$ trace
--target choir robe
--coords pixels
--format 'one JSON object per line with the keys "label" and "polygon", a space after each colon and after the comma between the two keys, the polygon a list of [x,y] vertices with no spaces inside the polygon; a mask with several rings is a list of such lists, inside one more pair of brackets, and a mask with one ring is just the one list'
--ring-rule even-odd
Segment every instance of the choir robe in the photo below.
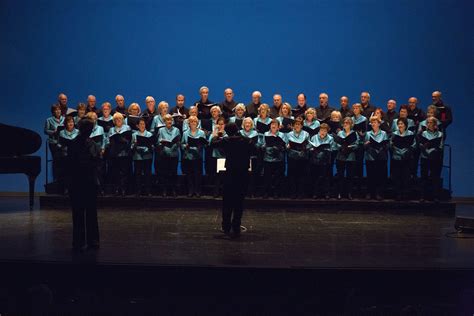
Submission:
{"label": "choir robe", "polygon": [[234,109],[238,103],[237,101],[232,100],[229,102],[228,103],[226,99],[219,104],[219,105],[221,109],[222,113],[225,118],[228,118],[234,115]]}
{"label": "choir robe", "polygon": [[168,142],[172,143],[170,147],[164,145],[162,146],[161,155],[166,157],[170,157],[177,158],[179,154],[179,143],[181,139],[181,135],[178,128],[171,126],[171,128],[163,127],[158,130],[157,137],[157,146],[164,144],[161,142]]}
{"label": "choir robe", "polygon": [[60,131],[57,145],[60,151],[60,155],[63,157],[67,156],[67,141],[73,140],[77,137],[79,133],[78,129],[75,128],[70,132],[65,129]]}
{"label": "choir robe", "polygon": [[[189,130],[189,123],[188,119],[185,119],[183,122],[182,128],[182,132],[183,134]],[[202,120],[198,119],[197,129],[201,129],[201,121]]]}
{"label": "choir robe", "polygon": [[150,138],[150,142],[153,143],[153,134],[150,132],[145,130],[142,134],[140,131],[134,131],[132,135],[132,150],[133,154],[132,159],[136,161],[140,160],[151,160],[153,157],[153,146],[139,146],[137,143],[137,136],[145,137],[146,138]]}
{"label": "choir robe", "polygon": [[[213,145],[213,139],[215,138],[213,134],[210,134],[209,136],[209,140],[208,142],[212,149],[212,155],[211,153],[212,158],[218,159],[221,158],[225,158],[225,153],[222,147],[214,146]],[[224,130],[222,137],[215,137],[218,138],[224,138],[228,137],[228,136]]]}
{"label": "choir robe", "polygon": [[[418,128],[418,134],[420,134],[425,131],[427,130],[427,120],[424,120],[420,122]],[[440,129],[442,128],[442,124],[438,119],[438,129]]]}
{"label": "choir robe", "polygon": [[[395,130],[392,134],[390,141],[390,145],[391,157],[392,160],[408,160],[412,158],[412,154],[413,152],[416,148],[417,147],[414,133],[408,130],[406,131],[402,134],[400,134],[399,130]],[[413,136],[413,140],[408,147],[404,148],[405,147],[398,147],[395,141],[394,140],[397,136],[402,137]]]}
{"label": "choir robe", "polygon": [[253,119],[255,119],[258,115],[258,109],[262,103],[260,102],[256,104],[252,102],[246,105],[246,116],[250,117]]}
{"label": "choir robe", "polygon": [[320,106],[316,108],[316,115],[318,120],[322,123],[326,123],[330,120],[331,112],[333,112],[335,109],[332,107],[328,105],[326,106]]}
{"label": "choir robe", "polygon": [[[303,130],[301,130],[298,134],[294,131],[289,132],[287,135],[287,143],[291,146],[290,142],[300,144],[304,144],[305,148],[308,148],[309,133]],[[306,150],[301,150],[303,151],[293,149],[290,147],[287,151],[287,155],[289,159],[298,160],[307,160],[308,158],[308,151]]]}
{"label": "choir robe", "polygon": [[96,124],[94,127],[90,136],[90,138],[94,139],[95,138],[98,136],[103,136],[97,141],[96,142],[98,146],[99,146],[101,150],[105,150],[105,149],[107,142],[106,138],[107,136],[102,126],[99,126],[96,122]]}
{"label": "choir robe", "polygon": [[164,120],[162,116],[160,115],[155,115],[150,126],[150,132],[156,135],[158,135],[159,129],[163,128],[166,125]]}
{"label": "choir robe", "polygon": [[[235,123],[239,129],[240,131],[243,127],[242,125],[243,123],[243,119],[246,117],[242,117],[240,118],[236,116],[231,116],[233,117],[230,117],[228,122],[231,123]],[[238,121],[238,120],[241,120],[239,124]]]}
{"label": "choir robe", "polygon": [[[192,135],[191,130],[187,129],[183,134],[181,142],[181,146],[183,153],[183,159],[188,160],[193,160],[202,159],[202,150],[203,146],[207,143],[206,135],[203,130],[197,129],[195,135]],[[201,140],[201,146],[195,147],[188,147],[189,139],[197,139]]]}
{"label": "choir robe", "polygon": [[60,118],[56,118],[54,116],[47,118],[45,122],[44,133],[49,136],[48,137],[48,143],[51,144],[57,144],[59,132],[58,127],[59,129],[64,128],[64,123],[65,117],[63,116],[58,117]]}
{"label": "choir robe", "polygon": [[[337,137],[334,138],[335,144],[336,142],[335,147],[338,151],[337,154],[336,159],[340,161],[356,161],[356,151],[359,149],[360,145],[360,140],[359,135],[352,130],[351,130],[349,134],[347,136],[344,130],[343,130],[338,133],[337,132]],[[355,135],[354,141],[351,142],[346,144],[345,146],[347,146],[347,150],[344,150],[343,145],[339,143],[338,142],[338,137],[342,142],[346,137],[350,137],[354,132],[356,136]]]}
{"label": "choir robe", "polygon": [[376,134],[371,130],[366,133],[365,138],[365,142],[371,142],[375,141],[377,144],[374,146],[371,144],[365,146],[364,157],[366,161],[383,160],[387,160],[387,150],[389,145],[388,143],[389,139],[387,133],[381,130]]}
{"label": "choir robe", "polygon": [[303,121],[303,130],[304,130],[309,133],[310,138],[317,134],[319,131],[320,126],[320,122],[316,119],[315,119],[311,122],[309,122],[306,120]]}
{"label": "choir robe", "polygon": [[366,117],[362,115],[356,116],[355,115],[351,117],[353,121],[354,124],[353,129],[355,132],[359,132],[363,135],[366,133],[368,124],[368,121]]}
{"label": "choir robe", "polygon": [[[106,148],[110,146],[110,138],[117,134],[122,134],[131,130],[130,126],[124,124],[118,129],[115,127],[111,128],[108,133],[106,138],[106,142],[105,146]],[[119,152],[118,152],[116,157],[123,157],[128,157],[130,154],[129,150],[125,150],[125,149]],[[115,157],[111,157],[111,158],[115,158]]]}
{"label": "choir robe", "polygon": [[[331,155],[333,151],[337,150],[336,145],[332,136],[328,134],[325,138],[321,138],[318,133],[310,138],[309,142],[310,160],[311,164],[319,166],[322,165],[329,165],[332,163],[331,159]],[[320,149],[319,147],[323,145]]]}
{"label": "choir robe", "polygon": [[[294,122],[294,118],[293,116],[287,117],[278,116],[276,119],[279,121],[280,125],[280,131],[286,134],[292,131],[292,125]],[[285,121],[289,122],[285,125]]]}
{"label": "choir robe", "polygon": [[[259,137],[257,144],[258,147],[264,149],[263,161],[268,162],[283,162],[285,155],[285,149],[287,142],[287,137],[284,133],[278,132],[276,134],[272,134],[270,130],[263,135]],[[279,137],[282,141],[282,146],[267,146],[266,142],[265,137]]]}
{"label": "choir robe", "polygon": [[421,159],[438,160],[442,160],[443,156],[443,149],[444,145],[443,138],[443,133],[438,130],[434,131],[424,130],[419,136],[419,141],[420,155]]}
{"label": "choir robe", "polygon": [[264,118],[266,119],[261,119],[258,115],[255,119],[254,117],[254,127],[257,132],[258,133],[262,135],[267,131],[263,132],[262,132],[258,130],[258,123],[265,124],[267,126],[269,130],[272,119],[269,117]]}
{"label": "choir robe", "polygon": [[99,117],[97,123],[99,125],[103,127],[105,135],[106,134],[108,134],[110,129],[114,127],[112,114],[111,116],[110,114],[107,118],[103,116]]}
{"label": "choir robe", "polygon": [[211,109],[214,105],[218,105],[208,99],[205,103],[201,100],[198,101],[194,103],[194,106],[196,106],[198,110],[198,118],[201,119],[207,119],[211,118],[210,108]]}

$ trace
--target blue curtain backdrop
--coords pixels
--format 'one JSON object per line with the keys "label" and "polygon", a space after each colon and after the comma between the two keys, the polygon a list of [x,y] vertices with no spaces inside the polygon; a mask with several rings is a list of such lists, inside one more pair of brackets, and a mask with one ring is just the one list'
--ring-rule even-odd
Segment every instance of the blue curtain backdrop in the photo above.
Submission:
{"label": "blue curtain backdrop", "polygon": [[[273,0],[205,1],[41,1],[1,0],[0,5],[0,72],[1,122],[25,127],[43,134],[43,124],[59,92],[66,93],[73,108],[89,94],[95,94],[99,104],[107,100],[112,102],[116,93],[124,94],[127,104],[138,102],[143,108],[145,96],[152,95],[157,101],[166,100],[173,104],[176,93],[185,93],[188,106],[198,98],[198,88],[203,85],[210,87],[210,100],[221,101],[225,87],[233,87],[237,101],[249,102],[251,91],[261,90],[264,101],[270,103],[273,93],[281,93],[286,101],[295,104],[297,93],[307,93],[309,105],[315,105],[319,92],[328,92],[332,106],[338,106],[339,96],[348,95],[352,104],[357,101],[362,90],[371,92],[373,104],[385,108],[387,99],[395,98],[400,106],[411,96],[417,96],[424,110],[430,103],[432,90],[442,90],[445,101],[453,107],[454,123],[449,130],[448,143],[453,146],[453,188],[455,196],[474,196],[472,175],[473,141],[468,129],[473,123],[473,26],[469,16],[474,8],[471,1],[381,1],[377,0],[329,1],[277,1]],[[1,175],[0,191],[27,191],[27,181],[23,175]],[[36,190],[43,191],[45,173],[43,169]],[[44,155],[44,145],[39,154]]]}

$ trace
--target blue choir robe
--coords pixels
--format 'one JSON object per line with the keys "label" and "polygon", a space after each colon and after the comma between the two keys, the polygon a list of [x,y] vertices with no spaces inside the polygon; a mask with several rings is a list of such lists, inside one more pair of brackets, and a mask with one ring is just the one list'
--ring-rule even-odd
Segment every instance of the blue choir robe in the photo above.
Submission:
{"label": "blue choir robe", "polygon": [[264,118],[266,119],[261,119],[258,115],[255,119],[254,117],[254,127],[255,129],[258,133],[263,135],[265,133],[261,133],[259,132],[257,127],[258,123],[259,122],[268,126],[268,130],[270,127],[270,126],[272,119],[269,117]]}
{"label": "blue choir robe", "polygon": [[387,134],[385,131],[379,130],[376,135],[372,129],[366,133],[364,142],[371,142],[367,145],[365,145],[364,157],[366,161],[383,160],[387,160],[387,152],[389,144],[389,139]]}
{"label": "blue choir robe", "polygon": [[[392,133],[392,135],[390,141],[390,145],[391,159],[394,160],[408,160],[412,158],[413,151],[415,150],[417,146],[416,141],[415,134],[411,131],[407,130],[402,134],[397,130]],[[414,140],[409,142],[409,146],[405,147],[401,147],[397,146],[394,140],[397,136],[402,137],[410,137]]]}
{"label": "blue choir robe", "polygon": [[[188,119],[185,119],[183,122],[182,128],[183,134],[183,136],[185,132],[189,130],[189,124]],[[201,129],[201,121],[202,120],[198,119],[197,129]]]}
{"label": "blue choir robe", "polygon": [[137,136],[145,137],[148,138],[152,138],[153,134],[150,132],[145,130],[143,133],[137,130],[133,132],[132,137],[132,141],[131,145],[133,155],[132,158],[134,160],[149,160],[153,158],[153,147],[143,146],[138,146],[137,143]]}
{"label": "blue choir robe", "polygon": [[442,161],[443,155],[443,149],[444,145],[443,138],[443,134],[440,130],[431,131],[427,130],[422,132],[419,136],[419,140],[420,156],[423,159],[441,159]]}
{"label": "blue choir robe", "polygon": [[75,128],[70,132],[65,129],[60,131],[57,145],[60,150],[61,154],[63,157],[67,156],[67,144],[61,139],[68,140],[74,140],[79,134],[79,130]]}
{"label": "blue choir robe", "polygon": [[[272,134],[270,130],[263,135],[259,137],[257,145],[260,148],[264,150],[263,160],[266,162],[280,162],[284,161],[285,151],[286,146],[287,142],[287,136],[281,132],[277,132],[276,134]],[[266,136],[273,137],[279,137],[283,142],[283,146],[267,146],[265,138]]]}
{"label": "blue choir robe", "polygon": [[309,145],[310,159],[311,164],[318,165],[331,165],[331,155],[333,151],[337,150],[334,140],[332,136],[328,134],[322,139],[319,134],[317,134],[310,138],[308,145]]}
{"label": "blue choir robe", "polygon": [[166,125],[164,120],[162,116],[160,115],[155,115],[150,126],[150,132],[156,135],[158,135],[158,131]]}
{"label": "blue choir robe", "polygon": [[[225,153],[222,147],[214,146],[213,145],[212,152],[212,157],[217,159],[221,158],[225,158]],[[213,134],[210,134],[209,137],[209,144],[212,145],[212,141],[214,137]],[[220,138],[224,138],[228,137],[228,136],[224,130],[222,137]]]}
{"label": "blue choir robe", "polygon": [[[184,132],[182,137],[181,144],[183,155],[182,154],[183,159],[188,160],[193,160],[202,159],[203,148],[207,143],[207,138],[205,133],[202,129],[197,129],[194,135],[192,133],[190,129],[189,129]],[[200,140],[202,145],[200,146],[187,146],[190,138]]]}
{"label": "blue choir robe", "polygon": [[[160,154],[167,157],[171,157],[175,158],[178,157],[179,153],[181,134],[178,128],[174,126],[167,128],[166,126],[158,129],[157,140],[157,146],[161,146]],[[161,142],[170,142],[172,146],[166,146]]]}
{"label": "blue choir robe", "polygon": [[[415,132],[416,130],[416,126],[413,120],[408,118],[407,120],[408,124],[407,129],[410,131]],[[391,126],[392,132],[398,131],[398,125],[397,127],[398,118],[397,118],[393,120],[392,127]]]}
{"label": "blue choir robe", "polygon": [[[356,152],[360,147],[360,138],[358,134],[352,130],[346,135],[345,131],[341,129],[334,139],[337,150],[336,160],[343,161],[356,161]],[[343,140],[347,137],[351,136],[354,132],[356,136],[355,140],[347,144],[347,147],[345,148],[341,144],[337,143],[337,137],[338,137]]]}
{"label": "blue choir robe", "polygon": [[110,115],[106,118],[102,116],[98,118],[97,123],[99,125],[104,128],[104,133],[107,135],[110,129],[113,128],[113,117],[114,116]]}
{"label": "blue choir robe", "polygon": [[293,116],[287,117],[278,116],[276,119],[279,121],[280,125],[280,131],[281,131],[286,134],[292,131],[292,126],[283,126],[284,119],[288,119],[292,121],[292,122],[294,121],[294,117]]}
{"label": "blue choir robe", "polygon": [[311,122],[309,122],[306,120],[303,121],[303,129],[309,133],[310,138],[317,134],[319,130],[320,126],[320,122],[316,119],[315,119]]}
{"label": "blue choir robe", "polygon": [[[106,145],[107,143],[107,139],[106,141],[107,136],[102,126],[97,125],[97,122],[94,127],[90,136],[90,138],[93,138],[94,140],[98,140],[96,141],[97,145],[102,149],[100,150],[105,150]],[[103,137],[98,137],[98,136],[102,136]]]}
{"label": "blue choir robe", "polygon": [[[115,135],[117,134],[121,134],[126,132],[131,131],[131,130],[130,126],[124,124],[119,128],[115,127],[115,126],[109,130],[109,133],[107,134],[106,141],[106,149],[109,145],[110,147],[110,138]],[[117,152],[117,157],[125,157],[129,156],[129,151],[127,150],[121,150],[118,154]]]}
{"label": "blue choir robe", "polygon": [[[427,130],[427,120],[424,120],[419,123],[418,132],[418,134],[421,134],[422,132]],[[440,120],[438,120],[438,130],[440,130],[442,126],[441,126],[442,124]]]}
{"label": "blue choir robe", "polygon": [[45,123],[44,132],[48,137],[48,143],[53,144],[57,144],[58,137],[59,133],[57,133],[58,126],[59,127],[63,127],[64,129],[64,122],[65,118],[64,116],[60,116],[59,120],[53,116],[46,119]]}
{"label": "blue choir robe", "polygon": [[367,130],[368,122],[367,118],[363,115],[362,114],[356,117],[355,115],[351,117],[354,123],[353,130],[362,134],[363,135],[365,134]]}
{"label": "blue choir robe", "polygon": [[252,129],[248,132],[247,132],[243,129],[238,132],[242,135],[242,136],[250,140],[253,146],[253,150],[251,152],[251,157],[253,158],[257,157],[257,145],[259,137],[259,135],[255,129]]}
{"label": "blue choir robe", "polygon": [[303,130],[302,130],[298,133],[297,133],[293,130],[287,134],[287,143],[291,145],[290,141],[291,142],[299,144],[303,144],[305,148],[304,150],[297,150],[293,149],[290,147],[287,151],[287,155],[289,159],[300,160],[304,160],[308,159],[308,151],[305,149],[308,148],[309,134],[309,133]]}
{"label": "blue choir robe", "polygon": [[[236,116],[233,116],[229,118],[229,123],[235,123],[237,124],[238,128],[241,129],[243,128],[242,123],[243,125],[243,121],[245,118],[245,116],[240,117],[240,118]],[[237,118],[238,119],[242,121],[240,124],[236,123],[236,122]]]}

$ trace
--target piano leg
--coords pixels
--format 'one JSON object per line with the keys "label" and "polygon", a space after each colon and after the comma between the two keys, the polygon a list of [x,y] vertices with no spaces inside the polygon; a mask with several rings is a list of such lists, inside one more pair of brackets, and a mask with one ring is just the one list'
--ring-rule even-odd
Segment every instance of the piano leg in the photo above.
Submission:
{"label": "piano leg", "polygon": [[29,188],[29,201],[30,211],[33,210],[34,203],[34,199],[35,183],[36,177],[34,176],[28,176]]}

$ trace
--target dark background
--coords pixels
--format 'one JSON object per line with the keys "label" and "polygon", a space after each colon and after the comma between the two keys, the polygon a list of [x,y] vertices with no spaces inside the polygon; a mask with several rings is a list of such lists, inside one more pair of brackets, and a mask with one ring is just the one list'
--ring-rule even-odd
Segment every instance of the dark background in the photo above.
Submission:
{"label": "dark background", "polygon": [[[387,100],[394,97],[401,106],[412,96],[418,97],[423,110],[431,103],[431,91],[442,90],[445,102],[453,107],[454,123],[449,129],[448,143],[453,146],[453,195],[458,196],[474,196],[472,174],[473,141],[468,129],[472,123],[473,75],[473,26],[469,14],[474,8],[468,1],[361,1],[277,1],[271,0],[205,1],[22,1],[0,0],[0,72],[1,122],[25,127],[43,134],[44,120],[49,116],[50,106],[61,91],[68,95],[70,106],[74,107],[89,94],[97,95],[98,105],[107,100],[113,103],[116,93],[124,94],[127,105],[136,101],[144,108],[146,95],[153,95],[157,101],[166,100],[173,106],[176,93],[186,94],[188,106],[198,98],[199,86],[209,86],[211,101],[222,101],[225,87],[233,87],[237,101],[249,102],[251,91],[261,90],[265,102],[270,103],[273,93],[281,93],[284,99],[294,105],[299,92],[307,93],[309,105],[316,105],[319,92],[328,92],[332,106],[339,106],[339,96],[349,95],[351,104],[359,100],[360,91],[367,90],[371,93],[372,103],[385,109]],[[0,191],[27,191],[27,181],[23,175],[1,175]],[[42,192],[45,176],[44,170],[37,182],[37,190]],[[45,155],[44,146],[38,154]]]}

